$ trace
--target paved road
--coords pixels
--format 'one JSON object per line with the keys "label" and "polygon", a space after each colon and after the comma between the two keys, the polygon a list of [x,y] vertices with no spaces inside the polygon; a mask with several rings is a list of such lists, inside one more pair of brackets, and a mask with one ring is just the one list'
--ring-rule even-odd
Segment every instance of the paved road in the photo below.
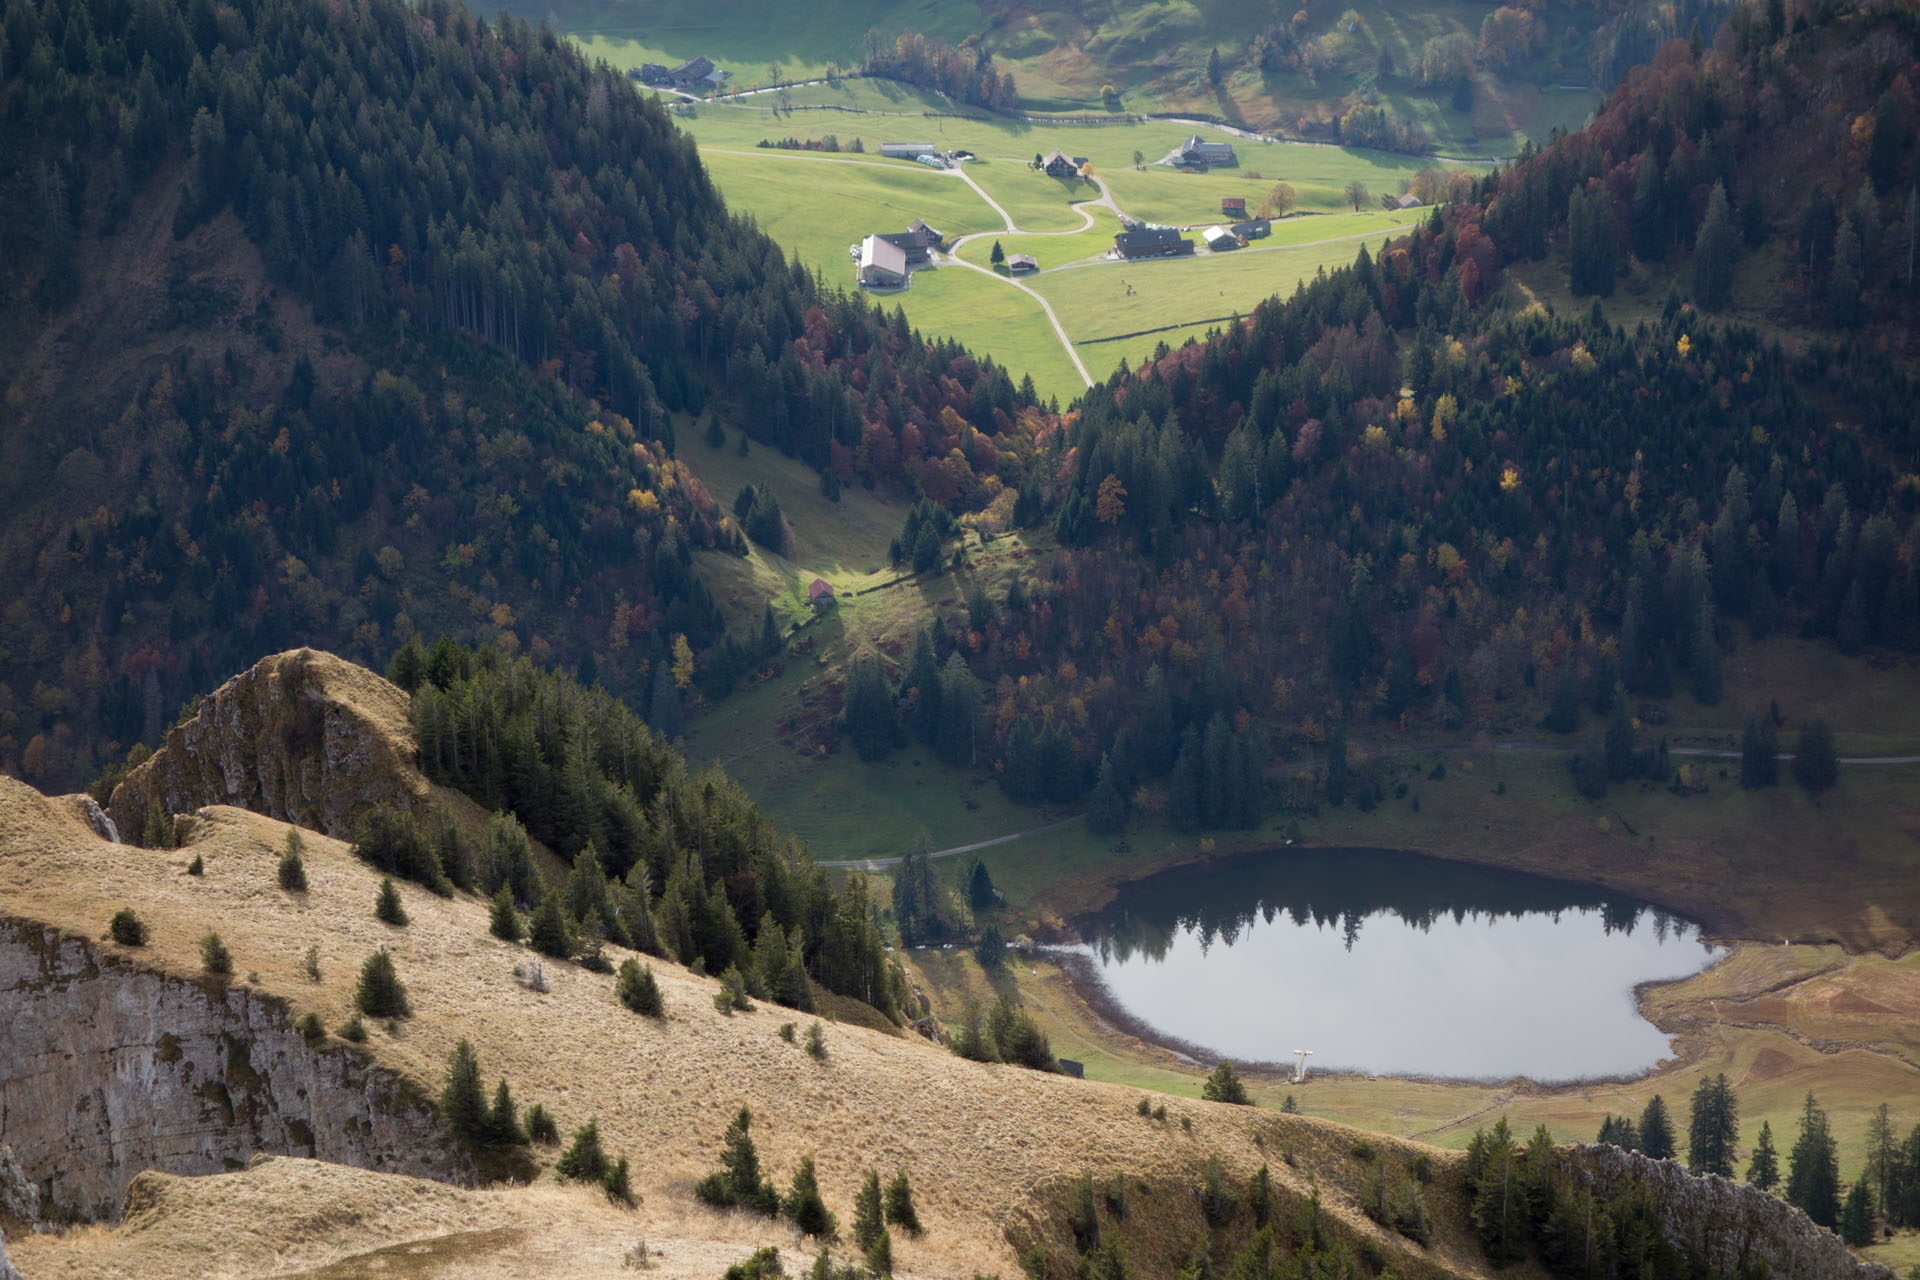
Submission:
{"label": "paved road", "polygon": [[1007,277],[958,256],[958,250],[965,242],[986,235],[1011,234],[1044,235],[1068,235],[1082,233],[1093,225],[1092,215],[1083,209],[1079,210],[1084,220],[1082,227],[1069,232],[1041,233],[1020,233],[1010,214],[989,195],[967,172],[964,160],[955,172],[1001,217],[1005,225],[1003,232],[978,233],[955,240],[949,253],[952,262],[1008,284],[1029,296],[1041,307],[1067,355],[1086,386],[1091,387],[1094,382],[1048,300],[1022,282]]}
{"label": "paved road", "polygon": [[[969,844],[930,852],[929,857],[933,859],[944,858],[995,846],[1033,835],[1055,830],[1080,821],[1086,816],[1083,812],[1053,823]],[[862,870],[879,870],[899,865],[903,860],[902,856],[885,858],[859,860],[817,861],[815,865],[826,868],[840,868]]]}

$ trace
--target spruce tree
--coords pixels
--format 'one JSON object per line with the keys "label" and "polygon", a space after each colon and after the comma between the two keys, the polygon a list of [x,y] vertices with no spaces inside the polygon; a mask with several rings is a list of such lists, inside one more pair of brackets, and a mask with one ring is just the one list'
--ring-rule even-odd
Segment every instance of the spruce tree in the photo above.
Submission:
{"label": "spruce tree", "polygon": [[984,862],[975,858],[967,882],[969,908],[977,914],[993,907],[997,901],[995,890],[990,874]]}
{"label": "spruce tree", "polygon": [[877,1172],[869,1169],[855,1200],[855,1215],[852,1229],[856,1244],[864,1251],[871,1249],[875,1241],[885,1233],[882,1192]]}
{"label": "spruce tree", "polygon": [[728,1127],[721,1156],[721,1168],[702,1178],[695,1188],[696,1198],[709,1205],[722,1208],[746,1208],[769,1217],[778,1216],[781,1201],[772,1184],[761,1173],[756,1149],[750,1134],[752,1118],[749,1110],[743,1106]]}
{"label": "spruce tree", "polygon": [[1738,232],[1730,211],[1724,183],[1716,182],[1710,194],[1704,220],[1697,238],[1693,263],[1693,296],[1696,303],[1707,310],[1717,311],[1725,307],[1731,299],[1733,266],[1738,242]]}
{"label": "spruce tree", "polygon": [[131,947],[144,946],[148,939],[148,928],[131,908],[122,908],[110,919],[109,936],[120,945]]}
{"label": "spruce tree", "polygon": [[487,1112],[481,1137],[485,1145],[497,1148],[527,1144],[528,1138],[519,1124],[516,1107],[506,1080],[502,1078],[497,1084],[492,1104]]}
{"label": "spruce tree", "polygon": [[789,1192],[782,1202],[781,1211],[803,1235],[830,1239],[837,1234],[837,1219],[826,1208],[818,1186],[813,1156],[802,1157],[792,1180]]}
{"label": "spruce tree", "polygon": [[457,1139],[472,1142],[479,1142],[486,1128],[487,1108],[477,1057],[469,1041],[462,1038],[449,1058],[447,1080],[439,1099],[440,1114],[450,1133]]}
{"label": "spruce tree", "polygon": [[396,886],[390,877],[383,877],[377,896],[374,911],[376,918],[387,924],[395,926],[406,926],[409,922],[409,918],[399,898]]}
{"label": "spruce tree", "polygon": [[1800,1208],[1818,1225],[1833,1229],[1838,1226],[1841,1207],[1836,1147],[1825,1114],[1810,1091],[1806,1097],[1798,1136],[1789,1154],[1786,1181],[1786,1199]]}
{"label": "spruce tree", "polygon": [[1110,758],[1103,753],[1097,782],[1090,797],[1087,821],[1089,829],[1100,835],[1114,835],[1124,830],[1126,823],[1126,803],[1117,786]]}
{"label": "spruce tree", "polygon": [[1742,737],[1741,753],[1740,785],[1745,789],[1760,789],[1776,785],[1778,780],[1777,738],[1771,716],[1763,715],[1748,715]]}
{"label": "spruce tree", "polygon": [[286,892],[304,892],[309,887],[302,857],[303,839],[298,828],[290,828],[287,833],[282,855],[278,863],[276,875],[279,887]]}
{"label": "spruce tree", "polygon": [[1847,1245],[1857,1249],[1874,1243],[1874,1212],[1873,1199],[1865,1180],[1861,1179],[1854,1182],[1847,1195],[1840,1213],[1838,1233]]}
{"label": "spruce tree", "polygon": [[1655,1094],[1646,1105],[1637,1127],[1641,1152],[1652,1159],[1669,1159],[1676,1154],[1675,1135],[1663,1096]]}
{"label": "spruce tree", "polygon": [[1710,1079],[1703,1079],[1691,1098],[1688,1157],[1689,1171],[1696,1175],[1712,1173],[1729,1178],[1734,1177],[1734,1157],[1738,1136],[1738,1100],[1723,1072]]}
{"label": "spruce tree", "polygon": [[559,891],[550,889],[544,895],[529,921],[529,943],[536,951],[551,957],[563,959],[570,957],[574,949],[573,926],[566,916]]}
{"label": "spruce tree", "polygon": [[885,1189],[884,1218],[886,1223],[900,1226],[913,1236],[918,1237],[924,1233],[913,1202],[911,1189],[906,1171],[902,1168]]}
{"label": "spruce tree", "polygon": [[1780,1182],[1777,1154],[1770,1130],[1770,1123],[1764,1121],[1756,1143],[1747,1174],[1747,1182],[1764,1191],[1769,1191]]}
{"label": "spruce tree", "polygon": [[411,1013],[405,989],[398,976],[389,953],[383,948],[373,953],[364,963],[356,988],[354,1006],[359,1012],[369,1017],[384,1018],[408,1017]]}
{"label": "spruce tree", "polygon": [[1472,1203],[1472,1216],[1487,1258],[1496,1267],[1502,1267],[1525,1257],[1528,1204],[1521,1175],[1520,1160],[1502,1117],[1493,1136],[1482,1148]]}
{"label": "spruce tree", "polygon": [[1815,719],[1808,722],[1800,734],[1792,764],[1795,780],[1808,792],[1817,794],[1834,787],[1838,777],[1838,761],[1830,727],[1824,719]]}
{"label": "spruce tree", "polygon": [[210,974],[223,977],[232,974],[232,961],[231,954],[224,944],[217,932],[210,932],[201,939],[200,950],[203,969]]}
{"label": "spruce tree", "polygon": [[616,995],[620,1002],[635,1013],[658,1018],[664,1016],[663,999],[651,966],[642,966],[631,957],[622,962],[616,984]]}
{"label": "spruce tree", "polygon": [[1247,1105],[1251,1102],[1244,1084],[1238,1079],[1230,1060],[1222,1060],[1203,1084],[1202,1099],[1240,1105]]}
{"label": "spruce tree", "polygon": [[1608,1114],[1603,1120],[1595,1141],[1604,1144],[1611,1144],[1630,1151],[1639,1150],[1639,1137],[1637,1129],[1632,1119],[1627,1117],[1618,1117]]}
{"label": "spruce tree", "polygon": [[511,890],[503,883],[494,896],[491,903],[489,931],[493,937],[515,943],[523,940],[524,932],[519,913],[514,903]]}
{"label": "spruce tree", "polygon": [[576,1131],[571,1145],[559,1158],[554,1166],[556,1174],[564,1179],[588,1182],[601,1182],[605,1179],[610,1167],[598,1133],[597,1117]]}

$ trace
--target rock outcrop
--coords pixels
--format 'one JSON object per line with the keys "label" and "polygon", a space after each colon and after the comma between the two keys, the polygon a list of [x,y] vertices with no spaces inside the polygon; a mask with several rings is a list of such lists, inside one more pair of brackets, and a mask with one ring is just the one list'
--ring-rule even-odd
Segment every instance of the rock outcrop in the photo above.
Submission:
{"label": "rock outcrop", "polygon": [[1610,1145],[1580,1145],[1570,1148],[1564,1166],[1590,1186],[1597,1199],[1609,1199],[1626,1180],[1637,1179],[1649,1188],[1661,1213],[1663,1235],[1679,1249],[1702,1243],[1711,1267],[1730,1274],[1742,1261],[1762,1261],[1781,1280],[1895,1280],[1893,1271],[1884,1266],[1856,1260],[1838,1237],[1814,1224],[1802,1211],[1756,1188],[1712,1175],[1692,1176],[1676,1161],[1654,1159]]}
{"label": "rock outcrop", "polygon": [[0,1027],[6,1027],[7,1049],[0,1057],[0,1135],[36,1194],[40,1218],[117,1220],[134,1176],[147,1169],[194,1175],[242,1168],[255,1153],[291,1154],[470,1186],[475,1172],[424,1099],[352,1050],[314,1050],[293,1027],[282,1006],[249,990],[167,976],[103,956],[86,941],[29,923],[0,920]]}
{"label": "rock outcrop", "polygon": [[[110,815],[122,839],[139,840],[154,798],[168,815],[217,804],[241,807],[343,839],[351,839],[359,815],[380,802],[423,816],[435,801],[450,799],[419,772],[406,692],[360,667],[325,653],[304,649],[267,657],[208,696],[194,717],[171,730],[155,755],[131,772],[111,796]],[[451,796],[455,811],[477,808]],[[475,821],[476,814],[457,812],[464,822]]]}
{"label": "rock outcrop", "polygon": [[6,1251],[4,1231],[0,1231],[0,1280],[23,1280],[19,1272],[9,1264]]}

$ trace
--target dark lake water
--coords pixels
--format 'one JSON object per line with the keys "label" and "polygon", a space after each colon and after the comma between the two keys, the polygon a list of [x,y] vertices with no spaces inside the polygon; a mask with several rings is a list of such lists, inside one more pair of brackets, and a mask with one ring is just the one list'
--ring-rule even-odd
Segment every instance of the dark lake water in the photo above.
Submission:
{"label": "dark lake water", "polygon": [[1290,1061],[1296,1048],[1315,1051],[1308,1066],[1385,1073],[1553,1081],[1638,1073],[1672,1052],[1667,1038],[1637,1013],[1635,984],[1697,973],[1719,957],[1690,922],[1605,890],[1403,853],[1361,850],[1288,850],[1238,858],[1156,876],[1127,886],[1106,911],[1078,922],[1095,972],[1118,1009],[1160,1035],[1239,1061]]}

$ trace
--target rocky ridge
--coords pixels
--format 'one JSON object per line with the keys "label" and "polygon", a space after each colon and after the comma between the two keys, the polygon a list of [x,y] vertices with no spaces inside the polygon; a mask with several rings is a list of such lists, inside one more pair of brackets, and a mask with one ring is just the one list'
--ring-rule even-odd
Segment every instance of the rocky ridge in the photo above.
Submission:
{"label": "rocky ridge", "polygon": [[1623,1183],[1634,1178],[1647,1185],[1661,1213],[1663,1235],[1681,1250],[1700,1244],[1713,1268],[1730,1274],[1744,1261],[1764,1262],[1774,1276],[1803,1280],[1896,1280],[1890,1268],[1856,1259],[1837,1236],[1813,1223],[1804,1212],[1757,1188],[1714,1175],[1694,1176],[1675,1160],[1657,1160],[1609,1144],[1578,1144],[1562,1150],[1562,1166],[1589,1185],[1597,1198],[1609,1199]]}
{"label": "rocky ridge", "polygon": [[446,805],[463,824],[480,825],[486,816],[466,798],[433,785],[419,772],[406,692],[369,671],[325,653],[304,649],[266,657],[207,696],[195,716],[169,731],[161,748],[114,789],[108,814],[122,839],[138,840],[154,800],[167,815],[186,813],[208,805],[232,805],[348,840],[361,813],[382,802],[422,817],[436,803]]}

